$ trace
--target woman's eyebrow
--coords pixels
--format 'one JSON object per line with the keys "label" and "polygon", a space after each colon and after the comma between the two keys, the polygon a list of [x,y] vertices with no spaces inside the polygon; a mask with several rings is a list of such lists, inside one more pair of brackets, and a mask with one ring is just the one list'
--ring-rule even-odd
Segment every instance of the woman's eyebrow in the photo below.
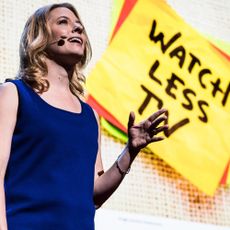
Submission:
{"label": "woman's eyebrow", "polygon": [[[56,19],[59,20],[61,18],[63,18],[69,20],[70,20],[70,18],[66,16],[62,15],[64,16],[60,16]],[[78,19],[77,18],[75,22],[81,24],[80,20]]]}
{"label": "woman's eyebrow", "polygon": [[63,18],[68,19],[70,19],[66,16],[59,16],[57,19]]}

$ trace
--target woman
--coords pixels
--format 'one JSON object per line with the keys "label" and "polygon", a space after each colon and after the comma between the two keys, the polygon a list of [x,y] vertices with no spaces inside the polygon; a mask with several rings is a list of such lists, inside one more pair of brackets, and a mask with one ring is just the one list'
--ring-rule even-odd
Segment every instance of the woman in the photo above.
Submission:
{"label": "woman", "polygon": [[128,171],[133,161],[140,150],[152,142],[163,140],[163,138],[155,135],[167,129],[167,125],[159,126],[166,118],[164,109],[159,110],[144,121],[138,124],[134,124],[134,113],[130,113],[128,128],[129,141],[117,160],[110,169],[104,172],[100,152],[100,136],[98,119],[96,113],[86,104],[80,98],[83,93],[83,86],[84,78],[81,71],[91,57],[91,49],[89,41],[78,13],[72,5],[66,3],[51,5],[40,8],[28,19],[23,32],[20,45],[20,69],[17,79],[9,81],[0,86],[0,129],[2,134],[0,140],[0,230],[47,230],[60,229],[71,230],[75,229],[94,230],[94,219],[95,209],[101,206],[117,188]]}

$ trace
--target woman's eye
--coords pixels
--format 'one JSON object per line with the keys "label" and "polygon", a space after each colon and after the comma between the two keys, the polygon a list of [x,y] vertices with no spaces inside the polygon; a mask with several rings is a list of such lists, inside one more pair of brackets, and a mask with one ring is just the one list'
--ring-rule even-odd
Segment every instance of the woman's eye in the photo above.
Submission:
{"label": "woman's eye", "polygon": [[63,20],[58,21],[58,24],[67,24],[68,23],[66,19],[61,19]]}

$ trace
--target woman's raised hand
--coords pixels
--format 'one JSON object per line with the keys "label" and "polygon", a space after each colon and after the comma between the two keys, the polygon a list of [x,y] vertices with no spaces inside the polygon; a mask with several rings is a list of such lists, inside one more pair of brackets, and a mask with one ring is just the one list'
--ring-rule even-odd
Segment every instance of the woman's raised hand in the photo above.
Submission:
{"label": "woman's raised hand", "polygon": [[160,136],[155,136],[159,133],[168,129],[168,125],[160,125],[160,122],[161,123],[167,119],[167,117],[165,114],[167,110],[165,109],[161,109],[154,113],[145,120],[137,124],[134,124],[135,119],[135,115],[132,111],[129,116],[128,127],[128,135],[129,139],[128,144],[130,154],[134,154],[134,156],[143,148],[147,146],[150,143],[160,141],[164,139],[164,137]]}

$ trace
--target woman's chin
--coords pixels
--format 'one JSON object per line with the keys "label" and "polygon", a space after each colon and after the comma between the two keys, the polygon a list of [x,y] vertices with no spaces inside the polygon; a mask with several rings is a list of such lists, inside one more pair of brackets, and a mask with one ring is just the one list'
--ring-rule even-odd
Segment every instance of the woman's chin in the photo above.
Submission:
{"label": "woman's chin", "polygon": [[78,52],[70,52],[72,53],[59,54],[61,53],[54,55],[53,54],[51,59],[55,62],[61,65],[68,65],[66,66],[74,65],[80,62],[82,59],[84,55],[82,51],[82,53]]}

